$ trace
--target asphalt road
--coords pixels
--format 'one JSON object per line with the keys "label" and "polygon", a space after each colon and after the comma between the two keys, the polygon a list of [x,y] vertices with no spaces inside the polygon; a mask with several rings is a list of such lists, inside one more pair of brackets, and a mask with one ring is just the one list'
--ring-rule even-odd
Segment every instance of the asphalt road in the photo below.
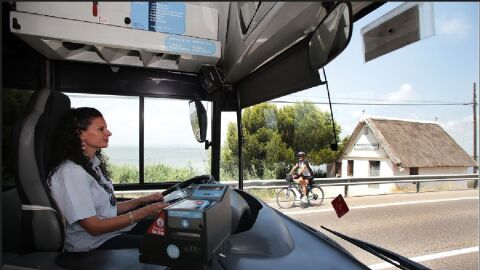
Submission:
{"label": "asphalt road", "polygon": [[[361,240],[375,244],[415,260],[432,269],[479,269],[479,190],[464,190],[460,191],[430,192],[358,197],[345,198],[350,210],[346,215],[339,219],[336,215],[331,205],[331,199],[326,199],[322,206],[305,208],[296,207],[282,211],[291,217],[322,231],[333,238],[360,260],[373,269],[394,269],[383,263],[384,261],[320,228],[323,226]],[[273,207],[278,208],[275,203],[271,203]]]}

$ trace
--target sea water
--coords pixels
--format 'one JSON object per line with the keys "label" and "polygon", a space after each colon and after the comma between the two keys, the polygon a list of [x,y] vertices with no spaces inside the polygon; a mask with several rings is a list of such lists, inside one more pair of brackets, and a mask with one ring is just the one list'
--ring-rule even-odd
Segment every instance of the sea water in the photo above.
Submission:
{"label": "sea water", "polygon": [[[184,168],[190,165],[195,169],[203,171],[209,164],[209,154],[210,150],[205,150],[202,143],[201,147],[190,147],[148,146],[144,147],[144,161],[145,165],[152,164],[163,164],[171,167],[180,168]],[[110,146],[102,151],[108,158],[108,162],[111,164],[121,165],[123,164],[132,165],[138,168],[139,164],[139,146]]]}

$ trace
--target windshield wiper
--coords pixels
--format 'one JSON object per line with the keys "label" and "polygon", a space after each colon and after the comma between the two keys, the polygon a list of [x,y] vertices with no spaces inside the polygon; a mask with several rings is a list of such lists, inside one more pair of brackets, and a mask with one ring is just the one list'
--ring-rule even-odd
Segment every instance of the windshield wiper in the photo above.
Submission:
{"label": "windshield wiper", "polygon": [[385,249],[369,243],[347,236],[335,231],[329,229],[323,226],[320,227],[351,243],[363,249],[380,258],[401,269],[410,270],[412,269],[417,270],[431,269],[400,255]]}

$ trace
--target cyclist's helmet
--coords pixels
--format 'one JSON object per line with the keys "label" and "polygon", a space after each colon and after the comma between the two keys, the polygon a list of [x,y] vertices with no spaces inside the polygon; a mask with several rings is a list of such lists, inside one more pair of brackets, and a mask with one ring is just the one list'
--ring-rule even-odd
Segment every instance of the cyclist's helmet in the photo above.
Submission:
{"label": "cyclist's helmet", "polygon": [[297,157],[305,157],[305,152],[300,151],[300,152],[297,153]]}

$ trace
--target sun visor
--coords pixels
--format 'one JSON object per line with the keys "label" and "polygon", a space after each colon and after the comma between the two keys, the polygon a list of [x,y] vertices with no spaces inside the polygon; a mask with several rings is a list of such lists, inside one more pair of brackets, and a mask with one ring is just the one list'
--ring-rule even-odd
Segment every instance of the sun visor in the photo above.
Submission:
{"label": "sun visor", "polygon": [[367,62],[388,53],[415,42],[435,35],[433,3],[404,3],[378,19],[362,28],[361,32],[363,43],[364,61]]}
{"label": "sun visor", "polygon": [[266,64],[238,83],[234,84],[234,88],[239,92],[240,102],[240,107],[244,108],[270,100],[316,86],[322,83],[318,70],[312,70],[308,61],[308,48],[306,40],[296,44],[280,55],[273,61]]}
{"label": "sun visor", "polygon": [[94,2],[49,2],[48,4],[40,2],[17,2],[17,11],[12,11],[10,15],[10,30],[43,55],[50,59],[79,61],[119,65],[124,65],[192,72],[198,72],[203,64],[215,65],[221,57],[221,45],[218,39],[218,9],[188,3],[176,2]]}

